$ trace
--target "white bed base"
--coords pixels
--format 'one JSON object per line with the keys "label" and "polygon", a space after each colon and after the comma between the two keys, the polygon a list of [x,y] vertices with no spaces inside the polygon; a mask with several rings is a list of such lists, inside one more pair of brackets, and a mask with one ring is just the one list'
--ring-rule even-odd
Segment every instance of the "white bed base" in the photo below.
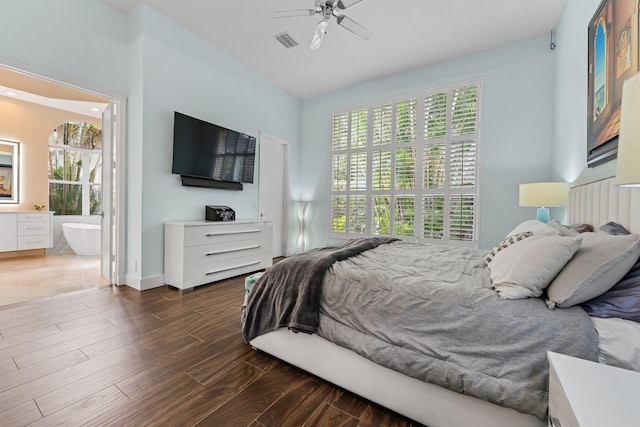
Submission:
{"label": "white bed base", "polygon": [[[315,335],[295,334],[284,328],[258,337],[250,342],[254,347],[363,397],[430,427],[458,427],[463,426],[486,427],[540,427],[548,425],[533,416],[486,402],[474,397],[460,394],[404,375],[376,364],[351,351],[336,345]],[[615,185],[613,178],[603,180],[572,188],[569,197],[568,224],[583,223],[592,224],[595,232],[603,224],[613,220],[632,232],[640,233],[640,189],[618,189]]]}
{"label": "white bed base", "polygon": [[249,342],[252,346],[365,398],[430,427],[461,427],[465,426],[484,427],[540,427],[548,425],[535,417],[493,404],[474,397],[457,393],[438,386],[415,379],[379,365],[351,351],[330,342],[318,336],[301,333],[294,333],[284,328],[258,337]]}

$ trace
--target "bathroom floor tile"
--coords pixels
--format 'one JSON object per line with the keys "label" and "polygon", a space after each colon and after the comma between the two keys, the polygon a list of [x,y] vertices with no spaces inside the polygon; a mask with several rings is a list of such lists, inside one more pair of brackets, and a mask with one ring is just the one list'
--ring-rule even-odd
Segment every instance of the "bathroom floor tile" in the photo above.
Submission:
{"label": "bathroom floor tile", "polygon": [[76,291],[109,284],[100,274],[100,257],[90,257],[64,254],[27,257],[0,260],[0,305],[4,305],[44,298],[63,293]]}

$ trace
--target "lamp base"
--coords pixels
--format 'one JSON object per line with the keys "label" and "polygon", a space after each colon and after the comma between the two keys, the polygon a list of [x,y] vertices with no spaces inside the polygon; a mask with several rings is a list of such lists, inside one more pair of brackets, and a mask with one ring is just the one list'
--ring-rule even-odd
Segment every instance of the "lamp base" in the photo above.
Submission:
{"label": "lamp base", "polygon": [[537,212],[536,219],[546,224],[550,221],[550,213],[549,209],[544,207],[537,208]]}

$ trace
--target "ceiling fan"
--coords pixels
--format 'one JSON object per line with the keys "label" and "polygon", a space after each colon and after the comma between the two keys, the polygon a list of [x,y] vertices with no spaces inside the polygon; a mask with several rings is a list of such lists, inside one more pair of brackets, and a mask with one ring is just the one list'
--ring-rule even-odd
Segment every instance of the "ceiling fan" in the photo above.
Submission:
{"label": "ceiling fan", "polygon": [[290,10],[271,12],[270,16],[274,18],[285,18],[299,16],[312,16],[319,13],[323,19],[317,24],[311,44],[311,50],[318,50],[326,33],[330,17],[334,15],[338,24],[343,27],[362,38],[368,40],[372,36],[372,32],[348,17],[340,12],[341,11],[363,0],[315,0],[315,9]]}

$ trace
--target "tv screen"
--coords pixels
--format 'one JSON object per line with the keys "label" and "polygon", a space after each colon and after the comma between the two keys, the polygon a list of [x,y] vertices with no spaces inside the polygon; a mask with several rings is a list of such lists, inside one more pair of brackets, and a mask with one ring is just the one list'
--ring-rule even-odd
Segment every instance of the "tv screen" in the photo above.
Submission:
{"label": "tv screen", "polygon": [[242,133],[227,129],[175,111],[174,122],[173,152],[172,173],[184,176],[209,179],[230,182],[253,183],[254,168],[255,164],[256,138]]}

